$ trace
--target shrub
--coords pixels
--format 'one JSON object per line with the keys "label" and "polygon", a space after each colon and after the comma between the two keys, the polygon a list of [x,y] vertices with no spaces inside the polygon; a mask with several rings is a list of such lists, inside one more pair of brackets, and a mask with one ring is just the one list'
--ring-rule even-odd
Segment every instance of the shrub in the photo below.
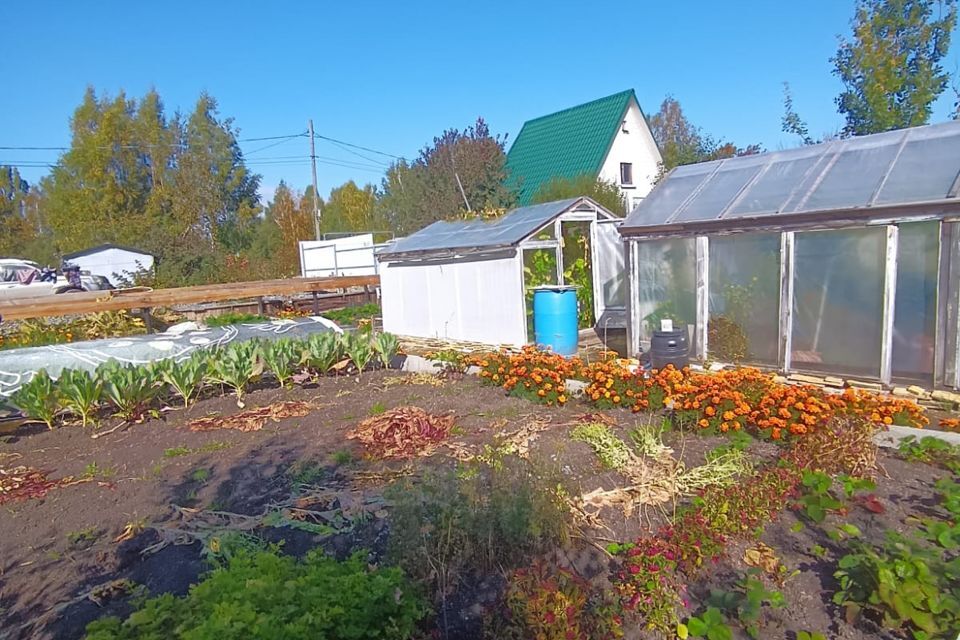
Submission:
{"label": "shrub", "polygon": [[400,640],[412,637],[418,623],[427,610],[400,570],[395,568],[371,569],[361,553],[344,562],[338,562],[314,550],[301,561],[268,552],[253,554],[241,552],[224,567],[213,571],[183,598],[167,594],[149,599],[124,621],[111,617],[92,622],[87,629],[87,640],[144,640],[158,638],[237,640],[282,638],[289,640],[325,638],[329,640],[358,640],[371,639]]}
{"label": "shrub", "polygon": [[547,472],[516,456],[505,456],[490,464],[472,462],[455,470],[428,473],[418,482],[409,480],[394,486],[387,493],[395,503],[391,516],[390,556],[412,576],[431,585],[435,593],[442,598],[454,589],[467,571],[507,570],[528,565],[534,557],[555,548],[566,540],[569,523],[569,508],[558,476]]}

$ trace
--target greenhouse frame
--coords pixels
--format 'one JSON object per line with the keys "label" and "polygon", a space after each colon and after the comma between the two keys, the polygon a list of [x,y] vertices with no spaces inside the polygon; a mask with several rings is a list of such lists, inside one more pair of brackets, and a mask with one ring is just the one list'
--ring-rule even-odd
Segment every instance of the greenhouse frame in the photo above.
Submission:
{"label": "greenhouse frame", "polygon": [[828,142],[794,149],[678,167],[668,174],[620,226],[628,268],[628,349],[633,356],[649,345],[650,335],[664,317],[689,329],[697,358],[704,361],[742,362],[790,372],[804,372],[874,380],[884,383],[911,382],[960,389],[960,196],[960,121]]}
{"label": "greenhouse frame", "polygon": [[[396,241],[376,255],[380,266],[383,329],[397,335],[520,347],[532,341],[531,309],[532,285],[573,284],[567,274],[585,265],[569,263],[574,251],[568,242],[586,243],[595,250],[582,253],[603,258],[590,260],[591,291],[599,292],[587,306],[593,317],[619,316],[625,322],[625,283],[622,246],[616,225],[623,220],[589,198],[583,197],[517,208],[498,218],[436,222],[409,236]],[[531,274],[539,274],[531,283]],[[581,313],[588,311],[581,303]]]}

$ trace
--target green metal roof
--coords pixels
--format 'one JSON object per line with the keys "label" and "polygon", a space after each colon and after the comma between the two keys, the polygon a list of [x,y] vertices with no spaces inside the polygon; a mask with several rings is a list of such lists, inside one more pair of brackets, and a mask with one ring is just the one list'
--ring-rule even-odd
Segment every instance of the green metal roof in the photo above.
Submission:
{"label": "green metal roof", "polygon": [[637,100],[632,89],[528,121],[523,126],[507,156],[507,169],[511,186],[519,186],[519,206],[528,205],[542,186],[554,178],[570,179],[585,174],[597,175],[623,119],[631,99]]}

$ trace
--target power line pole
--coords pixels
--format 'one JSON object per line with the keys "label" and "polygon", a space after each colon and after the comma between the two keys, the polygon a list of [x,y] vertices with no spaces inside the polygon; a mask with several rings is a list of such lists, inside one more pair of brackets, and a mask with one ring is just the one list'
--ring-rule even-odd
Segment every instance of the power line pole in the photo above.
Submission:
{"label": "power line pole", "polygon": [[315,230],[315,240],[321,240],[320,221],[319,196],[318,191],[316,162],[314,129],[312,119],[308,120],[308,129],[310,141],[310,153],[312,168],[313,198],[314,211],[313,214]]}

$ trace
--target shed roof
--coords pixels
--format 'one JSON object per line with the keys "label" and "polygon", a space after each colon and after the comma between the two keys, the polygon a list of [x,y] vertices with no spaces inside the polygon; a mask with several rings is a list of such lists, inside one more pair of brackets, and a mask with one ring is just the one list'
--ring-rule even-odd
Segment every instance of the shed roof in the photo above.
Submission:
{"label": "shed roof", "polygon": [[620,230],[623,235],[641,235],[685,228],[710,227],[739,228],[783,223],[815,215],[841,211],[867,213],[880,209],[921,205],[960,204],[960,121],[956,121],[834,141],[793,149],[677,167],[628,215]]}
{"label": "shed roof", "polygon": [[607,216],[612,215],[589,198],[581,197],[534,205],[514,209],[502,216],[493,220],[477,219],[462,221],[438,221],[409,236],[399,239],[379,253],[380,258],[402,254],[423,254],[470,250],[487,250],[509,247],[516,245],[565,212],[576,209],[578,205],[586,204],[602,212]]}
{"label": "shed roof", "polygon": [[108,243],[63,255],[63,260],[69,260],[94,254],[107,250],[114,249],[150,257],[154,256],[147,252],[133,248]]}
{"label": "shed roof", "polygon": [[569,179],[585,174],[598,174],[631,101],[636,99],[635,92],[631,89],[525,122],[508,153],[507,168],[511,181],[519,186],[519,204],[528,205],[543,185],[555,178]]}

